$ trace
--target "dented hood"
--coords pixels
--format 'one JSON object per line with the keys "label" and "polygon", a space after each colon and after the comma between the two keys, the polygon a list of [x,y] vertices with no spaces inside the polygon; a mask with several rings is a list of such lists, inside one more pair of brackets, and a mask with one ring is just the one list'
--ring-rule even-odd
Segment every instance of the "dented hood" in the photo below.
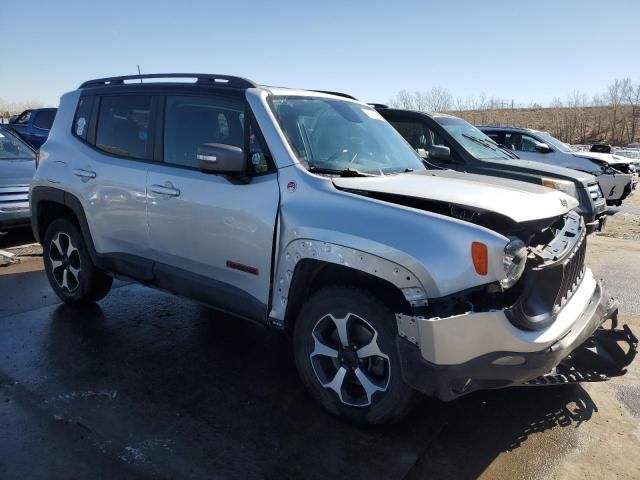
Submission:
{"label": "dented hood", "polygon": [[578,203],[575,199],[558,191],[528,183],[494,177],[444,170],[429,170],[425,171],[375,177],[357,177],[353,178],[333,177],[333,183],[337,188],[418,198],[448,203],[460,206],[498,213],[511,219],[516,222],[523,222],[554,217],[564,214],[576,207]]}
{"label": "dented hood", "polygon": [[626,164],[633,163],[633,160],[625,157],[614,155],[616,154],[593,152],[573,152],[574,156],[605,162],[611,165],[618,164]]}

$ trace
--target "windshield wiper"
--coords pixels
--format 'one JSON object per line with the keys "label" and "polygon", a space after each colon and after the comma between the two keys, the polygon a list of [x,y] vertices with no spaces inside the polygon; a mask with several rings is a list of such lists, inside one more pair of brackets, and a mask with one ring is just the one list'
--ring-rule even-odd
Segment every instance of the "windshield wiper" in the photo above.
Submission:
{"label": "windshield wiper", "polygon": [[496,151],[499,149],[494,147],[490,144],[490,143],[484,140],[478,138],[474,136],[463,133],[462,132],[462,136],[490,149]]}
{"label": "windshield wiper", "polygon": [[308,171],[312,173],[325,174],[332,174],[337,175],[341,177],[372,177],[378,175],[361,172],[359,170],[350,168],[342,169],[335,169],[313,166],[310,165]]}

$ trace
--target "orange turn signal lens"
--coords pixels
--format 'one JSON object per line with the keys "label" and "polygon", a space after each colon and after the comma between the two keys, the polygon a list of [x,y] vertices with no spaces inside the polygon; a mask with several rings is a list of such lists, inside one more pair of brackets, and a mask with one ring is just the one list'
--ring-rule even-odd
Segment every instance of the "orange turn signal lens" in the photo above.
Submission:
{"label": "orange turn signal lens", "polygon": [[471,246],[471,254],[475,270],[480,275],[487,275],[488,271],[488,250],[486,245],[482,243],[478,242],[473,242]]}

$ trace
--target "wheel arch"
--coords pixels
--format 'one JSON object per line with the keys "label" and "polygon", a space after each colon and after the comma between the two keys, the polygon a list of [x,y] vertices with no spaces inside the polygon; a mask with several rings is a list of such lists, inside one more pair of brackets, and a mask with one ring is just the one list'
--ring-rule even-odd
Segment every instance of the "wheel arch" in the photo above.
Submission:
{"label": "wheel arch", "polygon": [[302,239],[297,239],[290,243],[281,254],[273,284],[272,304],[270,314],[270,321],[273,325],[288,328],[292,325],[305,299],[314,292],[323,287],[335,283],[348,284],[368,289],[386,301],[396,311],[411,311],[413,307],[425,306],[427,302],[426,291],[416,276],[406,268],[380,257],[358,250],[325,242]]}
{"label": "wheel arch", "polygon": [[38,186],[33,188],[30,201],[32,230],[35,238],[38,242],[42,243],[47,228],[54,219],[62,217],[67,218],[78,225],[87,246],[90,255],[95,264],[96,256],[96,252],[90,232],[83,207],[79,199],[74,195],[63,190],[51,187]]}

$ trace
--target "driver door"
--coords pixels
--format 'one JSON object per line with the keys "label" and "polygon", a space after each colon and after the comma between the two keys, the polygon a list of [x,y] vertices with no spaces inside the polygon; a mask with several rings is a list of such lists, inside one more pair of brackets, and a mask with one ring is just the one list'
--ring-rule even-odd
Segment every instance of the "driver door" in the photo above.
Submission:
{"label": "driver door", "polygon": [[[243,98],[222,95],[190,96],[166,96],[164,110],[163,161],[149,165],[148,186],[148,218],[151,248],[158,284],[162,288],[200,300],[227,311],[246,317],[266,321],[270,285],[272,252],[276,219],[279,203],[279,191],[276,170],[267,163],[262,164],[260,159],[267,158],[266,151],[252,122]],[[226,144],[242,148],[252,160],[247,177],[242,179],[199,171],[195,152],[204,143]]]}

